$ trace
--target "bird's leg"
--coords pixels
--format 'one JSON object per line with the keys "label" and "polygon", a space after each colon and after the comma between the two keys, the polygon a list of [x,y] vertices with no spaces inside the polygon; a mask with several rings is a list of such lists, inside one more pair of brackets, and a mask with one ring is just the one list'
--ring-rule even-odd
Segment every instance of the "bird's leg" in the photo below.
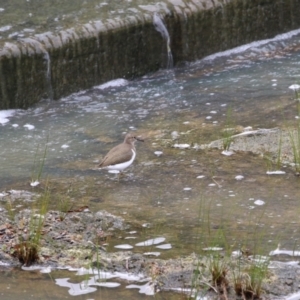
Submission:
{"label": "bird's leg", "polygon": [[118,181],[121,179],[119,178],[125,174],[121,171],[119,171],[118,177]]}

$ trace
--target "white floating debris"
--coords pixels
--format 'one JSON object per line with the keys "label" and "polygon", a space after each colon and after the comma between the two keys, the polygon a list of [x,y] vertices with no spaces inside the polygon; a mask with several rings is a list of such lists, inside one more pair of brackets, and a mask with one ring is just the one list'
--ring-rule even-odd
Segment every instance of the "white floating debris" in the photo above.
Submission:
{"label": "white floating debris", "polygon": [[155,151],[154,154],[159,157],[160,156],[164,153],[161,151]]}
{"label": "white floating debris", "polygon": [[23,127],[27,128],[28,130],[32,130],[36,127],[33,125],[29,124],[25,124]]}
{"label": "white floating debris", "polygon": [[39,185],[40,183],[40,182],[36,180],[32,182],[29,184],[33,187],[35,187]]}
{"label": "white floating debris", "polygon": [[55,279],[56,284],[59,286],[64,287],[68,287],[69,289],[68,291],[70,295],[74,296],[86,294],[94,292],[98,289],[93,287],[88,286],[88,283],[72,283],[68,282],[69,278],[58,278],[60,279]]}
{"label": "white floating debris", "polygon": [[148,246],[155,245],[161,243],[165,241],[165,238],[163,237],[157,237],[159,238],[150,239],[143,242],[137,243],[136,246]]}
{"label": "white floating debris", "polygon": [[13,26],[7,25],[6,26],[0,27],[0,32],[2,32],[10,30],[12,27]]}
{"label": "white floating debris", "polygon": [[146,228],[150,228],[151,224],[149,223],[145,223],[141,225],[143,226],[142,227]]}
{"label": "white floating debris", "polygon": [[204,251],[220,251],[224,249],[220,247],[206,247],[208,248],[203,248]]}
{"label": "white floating debris", "polygon": [[143,255],[150,256],[158,256],[162,253],[158,252],[146,252],[144,253],[143,254]]}
{"label": "white floating debris", "polygon": [[138,285],[132,284],[125,287],[128,288],[135,288],[139,289],[139,293],[147,295],[155,295],[155,284],[153,284],[150,282],[149,282],[144,285]]}
{"label": "white floating debris", "polygon": [[201,179],[205,177],[204,175],[200,175],[195,178],[200,179]]}
{"label": "white floating debris", "polygon": [[136,234],[138,232],[136,231],[130,231],[129,234]]}
{"label": "white floating debris", "polygon": [[238,175],[234,178],[237,180],[241,180],[244,179],[244,176],[240,175]]}
{"label": "white floating debris", "polygon": [[182,190],[187,191],[189,191],[193,189],[189,187],[186,187]]}
{"label": "white floating debris", "polygon": [[177,139],[179,137],[179,133],[176,131],[174,131],[171,133],[172,139]]}
{"label": "white floating debris", "polygon": [[190,145],[188,144],[176,144],[178,143],[174,144],[173,148],[174,146],[174,148],[185,149],[190,148]]}
{"label": "white floating debris", "polygon": [[45,267],[40,270],[41,273],[46,273],[44,274],[51,273],[51,267],[49,266],[50,267]]}
{"label": "white floating debris", "polygon": [[300,292],[295,292],[297,293],[293,293],[289,295],[285,298],[283,299],[286,300],[299,300],[300,298]]}
{"label": "white floating debris", "polygon": [[289,86],[289,89],[293,89],[292,90],[296,91],[300,89],[300,85],[296,84],[292,84],[294,85]]}
{"label": "white floating debris", "polygon": [[221,153],[226,156],[230,156],[234,154],[234,152],[230,150],[223,150]]}
{"label": "white floating debris", "polygon": [[276,171],[267,171],[266,174],[271,175],[282,175],[287,173],[284,171],[278,170]]}
{"label": "white floating debris", "polygon": [[156,248],[165,250],[173,248],[172,247],[172,245],[168,243],[166,244],[164,244],[156,246]]}
{"label": "white floating debris", "polygon": [[237,251],[233,251],[231,254],[231,256],[235,258],[242,257],[243,254],[242,253],[240,250],[235,250]]}
{"label": "white floating debris", "polygon": [[285,254],[283,255],[296,256],[300,256],[300,251],[284,250],[280,250],[278,247],[277,249],[270,252],[269,255],[271,256]]}
{"label": "white floating debris", "polygon": [[100,282],[98,283],[97,284],[97,285],[103,287],[112,288],[119,287],[120,285],[120,283],[112,282]]}
{"label": "white floating debris", "polygon": [[12,127],[16,128],[20,126],[17,124],[12,124]]}
{"label": "white floating debris", "polygon": [[114,247],[118,249],[131,249],[134,247],[128,244],[121,244],[119,245],[115,245]]}
{"label": "white floating debris", "polygon": [[212,116],[207,116],[206,118],[207,120],[212,119]]}
{"label": "white floating debris", "polygon": [[189,121],[182,122],[184,123],[182,124],[186,125],[190,123]]}
{"label": "white floating debris", "polygon": [[70,145],[64,144],[60,147],[64,149],[69,148],[69,146]]}
{"label": "white floating debris", "polygon": [[214,183],[210,183],[212,184],[207,185],[212,187],[217,185]]}
{"label": "white floating debris", "polygon": [[9,120],[8,118],[15,114],[16,110],[1,110],[0,113],[0,124],[4,125],[5,124],[10,121]]}
{"label": "white floating debris", "polygon": [[21,268],[23,270],[27,271],[31,271],[40,270],[44,268],[40,266],[31,266],[27,267],[23,265]]}
{"label": "white floating debris", "polygon": [[217,114],[217,111],[210,111],[211,114]]}
{"label": "white floating debris", "polygon": [[112,80],[101,85],[95,87],[95,88],[103,90],[104,89],[114,87],[119,87],[128,85],[129,81],[124,79],[114,79],[116,80]]}
{"label": "white floating debris", "polygon": [[254,203],[255,204],[260,206],[265,204],[265,202],[261,200],[255,200]]}
{"label": "white floating debris", "polygon": [[257,255],[250,255],[249,257],[252,261],[258,263],[256,264],[261,264],[265,263],[269,261],[269,258],[267,256]]}

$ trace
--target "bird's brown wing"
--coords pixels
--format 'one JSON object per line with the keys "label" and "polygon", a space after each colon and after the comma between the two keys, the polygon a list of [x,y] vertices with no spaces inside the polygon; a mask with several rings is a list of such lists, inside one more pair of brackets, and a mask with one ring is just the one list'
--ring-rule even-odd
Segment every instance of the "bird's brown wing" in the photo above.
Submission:
{"label": "bird's brown wing", "polygon": [[[122,144],[117,146],[116,146],[109,151],[100,163],[99,166],[101,168],[117,164],[122,163],[131,159],[133,153],[132,153],[130,145]],[[120,146],[122,146],[122,151],[120,151]]]}

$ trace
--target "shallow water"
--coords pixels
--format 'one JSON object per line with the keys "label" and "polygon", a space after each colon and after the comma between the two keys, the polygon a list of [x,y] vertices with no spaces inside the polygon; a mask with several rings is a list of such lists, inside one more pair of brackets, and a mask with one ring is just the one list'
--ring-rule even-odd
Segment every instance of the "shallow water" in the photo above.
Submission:
{"label": "shallow water", "polygon": [[[212,246],[229,247],[234,250],[244,247],[266,255],[280,243],[284,249],[299,249],[299,178],[295,176],[292,168],[284,167],[286,175],[266,176],[268,166],[260,156],[249,153],[237,153],[229,157],[222,155],[220,150],[175,149],[173,144],[203,144],[221,137],[231,110],[230,122],[235,126],[251,126],[255,128],[273,128],[296,122],[297,110],[293,92],[288,86],[300,82],[300,51],[299,34],[294,33],[264,43],[253,43],[251,48],[243,47],[223,56],[213,56],[188,66],[149,75],[131,82],[120,80],[85,91],[54,102],[43,102],[25,111],[15,111],[0,127],[0,190],[18,189],[39,190],[30,186],[30,182],[36,179],[42,167],[41,185],[49,184],[54,194],[66,195],[76,206],[87,205],[93,211],[104,209],[136,223],[131,230],[137,230],[136,239],[124,239],[131,234],[127,231],[119,239],[111,241],[108,251],[116,251],[115,244],[131,244],[135,252],[160,251],[162,259],[187,254]],[[95,169],[96,164],[109,149],[123,140],[123,133],[133,131],[145,138],[145,143],[137,143],[137,159],[118,182],[113,174]],[[162,250],[155,247],[136,247],[136,243],[162,235],[173,248],[169,250]],[[145,299],[136,292],[121,299]],[[163,151],[161,156],[155,155],[154,151]],[[242,180],[235,179],[242,174]],[[52,206],[58,206],[54,199]],[[0,204],[5,207],[5,199]]]}

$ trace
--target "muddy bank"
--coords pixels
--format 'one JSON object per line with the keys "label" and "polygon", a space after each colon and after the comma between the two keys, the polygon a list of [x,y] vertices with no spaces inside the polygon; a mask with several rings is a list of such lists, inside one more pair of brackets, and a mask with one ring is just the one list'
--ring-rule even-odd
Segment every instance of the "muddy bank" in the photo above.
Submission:
{"label": "muddy bank", "polygon": [[[183,257],[166,260],[148,257],[140,253],[134,253],[130,251],[118,251],[111,253],[107,252],[106,248],[111,238],[119,238],[121,244],[126,231],[132,227],[121,218],[102,211],[92,213],[86,206],[79,211],[72,211],[64,213],[57,211],[48,211],[44,216],[40,216],[40,211],[27,209],[22,210],[14,215],[2,207],[0,211],[0,253],[1,269],[21,266],[17,251],[20,243],[32,240],[32,235],[41,233],[38,250],[38,260],[33,265],[55,268],[60,267],[87,268],[100,267],[104,271],[134,274],[143,274],[147,277],[154,291],[167,290],[196,289],[212,299],[220,299],[216,292],[224,294],[221,287],[215,286],[211,276],[212,253],[202,256],[196,253]],[[300,284],[300,269],[298,263],[288,264],[271,262],[262,284],[262,299],[282,299],[282,296],[298,291]],[[227,256],[223,253],[218,254],[218,260],[223,259],[226,266],[226,279],[227,285],[226,296],[230,299],[236,298],[233,284],[237,269],[247,270],[253,263],[253,257],[246,254],[236,258]],[[37,220],[42,220],[42,226],[38,227]],[[38,196],[32,194],[33,198]]]}

